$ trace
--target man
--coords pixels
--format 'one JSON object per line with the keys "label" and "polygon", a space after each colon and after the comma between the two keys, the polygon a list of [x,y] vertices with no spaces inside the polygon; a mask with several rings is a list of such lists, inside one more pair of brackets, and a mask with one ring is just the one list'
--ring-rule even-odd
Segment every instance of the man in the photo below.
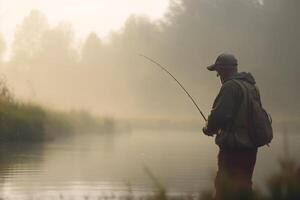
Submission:
{"label": "man", "polygon": [[[247,100],[247,96],[244,91],[251,92],[256,92],[257,99],[259,96],[255,86],[255,81],[252,74],[243,72],[238,74],[238,61],[232,54],[220,54],[216,60],[215,64],[207,67],[208,70],[217,72],[217,76],[219,76],[222,84],[220,91],[214,102],[213,106],[206,125],[203,129],[204,134],[210,136],[216,135],[215,142],[219,146],[218,163],[218,172],[215,180],[216,194],[216,199],[246,199],[252,195],[252,176],[256,162],[257,148],[253,143],[250,136],[251,133],[248,127],[248,112],[249,112]],[[241,84],[246,88],[250,90],[243,90]]]}

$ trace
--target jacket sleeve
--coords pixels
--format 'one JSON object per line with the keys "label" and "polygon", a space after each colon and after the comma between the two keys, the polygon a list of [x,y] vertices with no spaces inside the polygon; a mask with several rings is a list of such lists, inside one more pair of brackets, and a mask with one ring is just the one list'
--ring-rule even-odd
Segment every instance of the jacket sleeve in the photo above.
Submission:
{"label": "jacket sleeve", "polygon": [[221,129],[225,128],[229,123],[231,123],[234,113],[235,108],[234,108],[237,102],[237,86],[229,81],[225,82],[220,91],[214,102],[213,107],[210,114],[208,118],[207,127],[207,132],[213,134],[217,133],[218,130]]}

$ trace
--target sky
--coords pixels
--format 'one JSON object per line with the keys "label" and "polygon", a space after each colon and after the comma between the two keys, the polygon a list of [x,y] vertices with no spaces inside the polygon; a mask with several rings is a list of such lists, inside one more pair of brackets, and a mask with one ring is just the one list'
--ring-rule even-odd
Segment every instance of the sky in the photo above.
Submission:
{"label": "sky", "polygon": [[51,24],[56,24],[63,21],[64,22],[71,23],[77,37],[82,38],[92,31],[97,33],[103,40],[112,31],[119,30],[130,15],[144,15],[153,20],[161,18],[167,10],[169,4],[169,0],[84,0],[86,1],[80,0],[0,0],[0,30],[6,40],[10,43],[13,39],[14,33],[16,26],[22,22],[23,18],[29,14],[32,9],[36,9],[44,13]]}

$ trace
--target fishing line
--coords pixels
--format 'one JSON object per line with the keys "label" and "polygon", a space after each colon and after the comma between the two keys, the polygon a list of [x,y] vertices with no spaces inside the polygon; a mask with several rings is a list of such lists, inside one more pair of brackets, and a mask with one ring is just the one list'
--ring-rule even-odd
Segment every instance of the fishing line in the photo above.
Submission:
{"label": "fishing line", "polygon": [[179,81],[164,67],[159,63],[156,61],[150,58],[149,57],[142,54],[140,54],[138,55],[144,58],[153,63],[159,67],[173,78],[179,85],[184,91],[196,107],[199,112],[204,120],[207,121],[206,117],[205,116],[193,98],[189,93]]}

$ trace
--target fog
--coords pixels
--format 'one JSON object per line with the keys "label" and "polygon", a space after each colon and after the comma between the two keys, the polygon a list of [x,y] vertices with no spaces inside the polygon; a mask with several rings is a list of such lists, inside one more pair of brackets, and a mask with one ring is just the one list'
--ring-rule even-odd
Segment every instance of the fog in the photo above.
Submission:
{"label": "fog", "polygon": [[[64,110],[77,109],[83,109],[99,115],[105,115],[122,118],[189,119],[201,120],[199,113],[173,80],[152,64],[137,55],[142,53],[158,61],[169,69],[185,86],[195,98],[200,108],[208,115],[213,100],[220,87],[220,82],[214,73],[207,71],[205,67],[214,62],[218,54],[226,52],[234,53],[239,60],[239,71],[249,71],[254,75],[260,88],[264,105],[276,120],[298,120],[300,107],[299,99],[300,95],[298,91],[300,82],[299,75],[300,52],[299,45],[300,28],[298,23],[300,3],[298,0],[266,0],[262,2],[253,0],[184,0],[180,1],[172,0],[165,16],[159,20],[154,21],[144,16],[131,16],[120,30],[110,33],[108,42],[103,42],[95,32],[90,33],[84,40],[78,40],[71,24],[64,22],[51,26],[46,17],[40,10],[33,10],[16,28],[13,43],[9,46],[4,37],[0,35],[1,74],[4,74],[16,97],[21,99]],[[7,50],[11,48],[11,57],[4,61],[3,56]]]}

